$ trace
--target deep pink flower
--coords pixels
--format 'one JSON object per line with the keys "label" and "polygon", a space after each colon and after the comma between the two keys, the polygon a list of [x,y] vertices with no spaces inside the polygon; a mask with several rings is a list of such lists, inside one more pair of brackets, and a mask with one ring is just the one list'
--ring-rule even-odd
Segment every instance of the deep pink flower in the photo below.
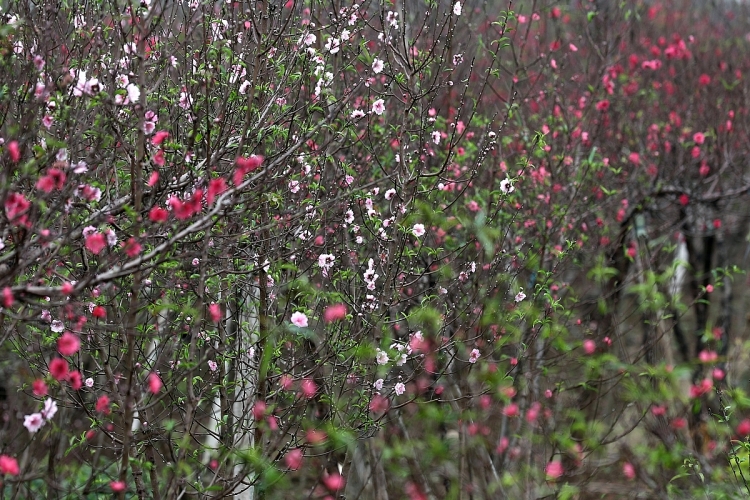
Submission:
{"label": "deep pink flower", "polygon": [[58,339],[57,344],[58,350],[62,356],[70,356],[76,353],[80,348],[80,341],[77,336],[70,332],[66,332]]}
{"label": "deep pink flower", "polygon": [[67,377],[69,369],[68,363],[65,359],[59,358],[54,358],[50,363],[49,367],[51,376],[59,381],[63,380]]}
{"label": "deep pink flower", "polygon": [[82,386],[82,374],[78,371],[73,371],[68,374],[67,380],[73,390],[80,390]]}
{"label": "deep pink flower", "polygon": [[149,212],[149,220],[160,223],[166,221],[168,217],[168,211],[162,208],[158,207],[153,207]]}
{"label": "deep pink flower", "polygon": [[25,225],[27,221],[26,213],[30,207],[30,203],[23,194],[11,192],[13,193],[9,193],[5,201],[5,207],[6,215],[10,222],[16,224]]}
{"label": "deep pink flower", "polygon": [[221,319],[222,316],[220,304],[213,303],[209,305],[209,313],[213,322],[218,323]]}
{"label": "deep pink flower", "polygon": [[16,459],[7,455],[0,455],[0,473],[8,475],[19,475],[20,469],[18,463]]}
{"label": "deep pink flower", "polygon": [[262,163],[264,157],[257,155],[253,155],[249,157],[237,157],[235,161],[236,167],[233,177],[233,181],[235,185],[241,184],[245,175],[257,169]]}
{"label": "deep pink flower", "polygon": [[168,138],[169,137],[169,133],[168,132],[164,130],[159,130],[161,131],[156,132],[151,141],[154,146],[160,146],[164,140]]}
{"label": "deep pink flower", "polygon": [[212,205],[215,198],[227,190],[227,185],[225,180],[222,176],[211,180],[209,184],[207,196],[207,201],[208,205]]}
{"label": "deep pink flower", "polygon": [[107,416],[110,412],[110,400],[107,395],[101,395],[98,399],[95,406],[96,412],[100,413]]}
{"label": "deep pink flower", "polygon": [[746,436],[750,435],[750,419],[743,419],[738,425],[736,429],[737,434],[742,438],[746,437]]}
{"label": "deep pink flower", "polygon": [[44,380],[40,379],[36,379],[32,384],[32,390],[33,394],[39,397],[46,396],[48,392],[48,387]]}

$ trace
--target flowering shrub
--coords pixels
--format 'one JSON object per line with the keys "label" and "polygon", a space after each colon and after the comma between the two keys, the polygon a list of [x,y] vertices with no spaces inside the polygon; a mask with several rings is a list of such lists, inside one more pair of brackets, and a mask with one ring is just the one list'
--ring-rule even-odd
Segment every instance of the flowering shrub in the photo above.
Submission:
{"label": "flowering shrub", "polygon": [[10,404],[0,458],[5,489],[17,497],[117,495],[121,498],[283,498],[302,490],[309,497],[439,498],[603,495],[602,481],[621,481],[646,495],[677,493],[728,495],[748,486],[734,476],[745,470],[748,398],[726,380],[733,366],[728,339],[734,320],[729,241],[743,219],[734,213],[750,189],[743,167],[747,152],[743,74],[750,61],[723,54],[744,54],[744,22],[733,18],[718,36],[709,16],[700,23],[677,1],[598,6],[593,2],[521,5],[515,13],[469,0],[421,5],[368,2],[332,6],[306,2],[188,2],[79,3],[67,10],[14,5],[0,25],[0,138],[2,142],[0,273],[2,338]]}

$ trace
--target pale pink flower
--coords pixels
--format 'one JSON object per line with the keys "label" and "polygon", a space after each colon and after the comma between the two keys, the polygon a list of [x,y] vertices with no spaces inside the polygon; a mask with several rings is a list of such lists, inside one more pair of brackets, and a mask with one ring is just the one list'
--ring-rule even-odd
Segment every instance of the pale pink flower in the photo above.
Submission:
{"label": "pale pink flower", "polygon": [[460,2],[456,2],[454,5],[453,10],[454,15],[459,16],[462,14],[462,7]]}
{"label": "pale pink flower", "polygon": [[140,89],[133,83],[129,83],[126,87],[128,98],[131,103],[138,103],[141,93]]}
{"label": "pale pink flower", "polygon": [[425,228],[423,224],[414,224],[413,229],[412,227],[412,232],[416,237],[420,237],[424,235],[425,233]]}
{"label": "pale pink flower", "polygon": [[291,323],[300,328],[306,328],[308,325],[308,317],[303,313],[298,311],[291,314]]}
{"label": "pale pink flower", "polygon": [[35,433],[44,425],[45,421],[43,415],[40,413],[34,413],[30,415],[25,415],[24,420],[24,425],[30,433]]}
{"label": "pale pink flower", "polygon": [[382,72],[384,68],[384,62],[381,60],[377,58],[376,57],[372,64],[372,68],[375,74],[378,74]]}
{"label": "pale pink flower", "polygon": [[480,351],[476,348],[471,351],[469,358],[469,362],[473,364],[474,363],[476,363],[480,356]]}
{"label": "pale pink flower", "polygon": [[373,103],[372,108],[372,112],[378,115],[382,115],[385,111],[384,99],[378,99]]}
{"label": "pale pink flower", "polygon": [[510,179],[507,178],[500,182],[500,190],[505,194],[509,194],[513,192],[515,190]]}
{"label": "pale pink flower", "polygon": [[373,387],[378,391],[382,390],[384,382],[384,381],[382,378],[377,380],[373,383]]}
{"label": "pale pink flower", "polygon": [[47,420],[52,419],[58,410],[56,402],[50,398],[47,398],[45,401],[44,409],[41,413],[43,417]]}
{"label": "pale pink flower", "polygon": [[378,348],[376,352],[376,360],[379,365],[384,365],[388,363],[389,361],[389,357],[387,353]]}
{"label": "pale pink flower", "polygon": [[398,395],[402,395],[405,391],[405,386],[403,383],[399,382],[394,386],[394,390],[397,396]]}
{"label": "pale pink flower", "polygon": [[208,361],[209,368],[211,372],[215,372],[217,370],[218,366],[218,365],[215,361],[211,360]]}

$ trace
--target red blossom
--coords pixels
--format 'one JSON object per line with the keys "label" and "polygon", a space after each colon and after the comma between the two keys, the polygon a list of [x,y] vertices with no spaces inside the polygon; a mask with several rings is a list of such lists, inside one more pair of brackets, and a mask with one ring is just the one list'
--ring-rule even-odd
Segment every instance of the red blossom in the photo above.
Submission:
{"label": "red blossom", "polygon": [[102,319],[106,317],[106,311],[104,307],[100,306],[95,306],[92,311],[92,315],[93,317]]}
{"label": "red blossom", "polygon": [[2,294],[3,296],[3,305],[6,309],[11,308],[14,302],[14,298],[12,290],[10,287],[5,287]]}

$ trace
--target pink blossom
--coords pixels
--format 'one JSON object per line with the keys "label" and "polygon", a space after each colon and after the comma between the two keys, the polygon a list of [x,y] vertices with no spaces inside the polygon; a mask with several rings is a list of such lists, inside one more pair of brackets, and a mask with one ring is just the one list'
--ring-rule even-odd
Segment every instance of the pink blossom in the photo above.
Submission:
{"label": "pink blossom", "polygon": [[631,480],[635,478],[636,474],[635,467],[629,462],[624,462],[622,470],[624,475],[626,479]]}
{"label": "pink blossom", "polygon": [[425,232],[425,228],[424,224],[414,224],[413,229],[412,227],[412,232],[416,237],[420,237],[424,235],[426,231]]}
{"label": "pink blossom", "polygon": [[105,236],[101,233],[97,232],[86,237],[85,241],[85,245],[88,250],[97,255],[104,249],[106,245],[106,241]]}
{"label": "pink blossom", "polygon": [[284,458],[285,465],[291,470],[297,470],[301,467],[303,459],[303,451],[299,448],[295,448],[287,453]]}
{"label": "pink blossom", "polygon": [[300,328],[306,328],[308,325],[308,317],[303,313],[298,311],[291,314],[291,320],[292,324]]}
{"label": "pink blossom", "polygon": [[596,350],[596,344],[593,340],[589,339],[585,339],[583,343],[583,348],[585,353],[589,355],[593,354]]}
{"label": "pink blossom", "polygon": [[308,399],[313,398],[317,391],[317,385],[312,379],[306,378],[301,383],[301,388],[303,396]]}
{"label": "pink blossom", "polygon": [[218,323],[221,319],[222,314],[221,313],[221,308],[219,304],[213,303],[209,305],[209,313],[213,322]]}
{"label": "pink blossom", "polygon": [[564,470],[562,465],[560,461],[553,461],[548,463],[545,469],[546,474],[548,478],[555,479],[559,478],[563,474]]}
{"label": "pink blossom", "polygon": [[329,323],[345,319],[347,312],[347,308],[345,304],[339,303],[340,304],[329,305],[325,310],[323,316],[325,322]]}
{"label": "pink blossom", "polygon": [[17,141],[12,141],[8,143],[7,150],[12,162],[17,163],[20,159],[20,149],[19,145]]}
{"label": "pink blossom", "polygon": [[158,374],[151,372],[148,378],[149,389],[152,394],[158,394],[161,389],[163,384]]}
{"label": "pink blossom", "polygon": [[399,382],[394,386],[394,390],[397,396],[398,395],[402,395],[405,391],[405,386],[403,383]]}
{"label": "pink blossom", "polygon": [[343,476],[337,473],[330,475],[326,474],[323,478],[323,482],[328,490],[333,492],[338,491],[344,488],[346,482]]}
{"label": "pink blossom", "polygon": [[111,481],[110,483],[110,487],[113,492],[117,493],[125,491],[126,487],[126,484],[122,481]]}

